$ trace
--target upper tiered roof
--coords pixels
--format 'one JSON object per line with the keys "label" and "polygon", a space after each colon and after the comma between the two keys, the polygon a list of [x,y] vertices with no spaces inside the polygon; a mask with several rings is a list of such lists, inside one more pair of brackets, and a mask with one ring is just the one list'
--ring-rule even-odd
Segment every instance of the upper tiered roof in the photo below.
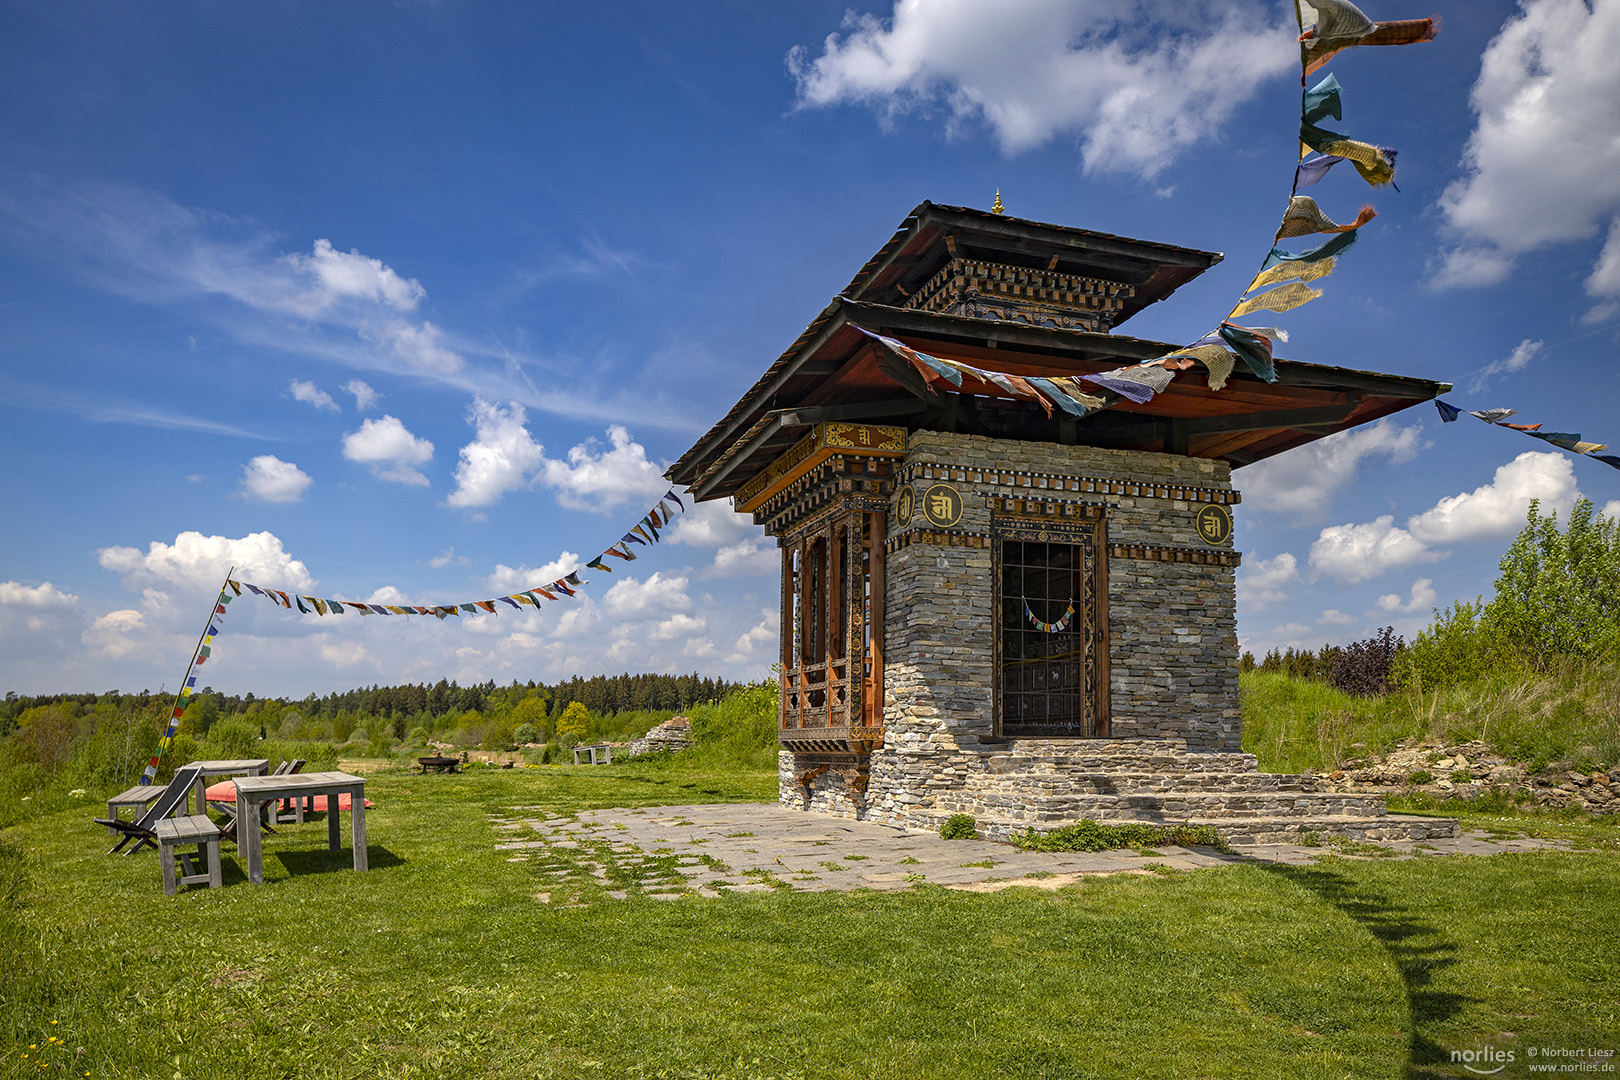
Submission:
{"label": "upper tiered roof", "polygon": [[999,438],[1158,451],[1224,460],[1237,467],[1434,398],[1450,387],[1432,381],[1277,359],[1275,383],[1265,383],[1239,365],[1222,391],[1210,391],[1202,370],[1181,371],[1166,390],[1142,405],[1127,401],[1079,420],[1061,412],[1050,418],[1034,403],[960,394],[927,382],[860,330],[889,335],[923,352],[1017,375],[1089,375],[1166,354],[1177,346],[1108,332],[1221,260],[1219,254],[925,202],[721,420],[672,466],[667,477],[692,489],[700,500],[730,496],[820,421],[851,421],[970,433]]}

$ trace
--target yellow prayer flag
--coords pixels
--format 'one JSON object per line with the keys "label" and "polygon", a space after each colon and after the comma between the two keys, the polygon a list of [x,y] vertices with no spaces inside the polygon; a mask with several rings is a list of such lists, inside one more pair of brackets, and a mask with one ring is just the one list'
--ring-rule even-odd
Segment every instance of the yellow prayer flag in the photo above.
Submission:
{"label": "yellow prayer flag", "polygon": [[1307,285],[1296,281],[1266,291],[1239,304],[1227,318],[1234,318],[1259,310],[1270,310],[1278,312],[1284,312],[1302,305],[1322,295],[1321,291],[1312,289]]}
{"label": "yellow prayer flag", "polygon": [[1317,261],[1307,262],[1300,260],[1289,260],[1263,270],[1254,278],[1244,291],[1247,294],[1265,286],[1296,278],[1302,281],[1311,281],[1330,275],[1336,266],[1337,255]]}

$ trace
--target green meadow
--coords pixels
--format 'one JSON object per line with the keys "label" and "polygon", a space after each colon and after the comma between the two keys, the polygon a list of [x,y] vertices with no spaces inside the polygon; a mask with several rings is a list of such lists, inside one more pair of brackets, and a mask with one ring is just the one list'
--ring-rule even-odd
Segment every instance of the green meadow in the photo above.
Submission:
{"label": "green meadow", "polygon": [[1521,1076],[1529,1047],[1620,1048],[1620,829],[1597,820],[1473,819],[1470,826],[1561,835],[1571,850],[1485,857],[1359,859],[1328,854],[1306,868],[1247,863],[1197,872],[1099,877],[1060,891],[961,892],[920,884],[900,892],[770,893],[613,899],[581,869],[567,904],[541,902],[537,867],[497,851],[492,819],[523,806],[564,814],[590,808],[771,800],[775,772],[681,764],[679,759],[646,765],[512,769],[423,777],[396,765],[368,777],[369,873],[352,872],[348,852],[328,853],[321,816],[265,840],[265,886],[253,887],[227,844],[224,888],[163,896],[153,853],[111,858],[92,800],[32,814],[0,835],[0,1076],[255,1077],[1465,1077],[1450,1052],[1490,1047],[1515,1051]]}

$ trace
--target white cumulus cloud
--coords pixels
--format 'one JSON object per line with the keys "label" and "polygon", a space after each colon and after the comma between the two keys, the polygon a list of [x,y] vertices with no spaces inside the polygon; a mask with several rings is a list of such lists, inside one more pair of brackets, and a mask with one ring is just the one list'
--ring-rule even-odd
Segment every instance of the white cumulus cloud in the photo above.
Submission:
{"label": "white cumulus cloud", "polygon": [[357,431],[347,433],[343,440],[343,455],[349,460],[369,465],[374,475],[382,479],[417,486],[428,486],[429,480],[416,468],[432,460],[433,444],[427,439],[414,436],[401,421],[386,413],[381,419],[366,419]]}
{"label": "white cumulus cloud", "polygon": [[1336,525],[1322,529],[1317,540],[1313,542],[1309,557],[1310,566],[1317,575],[1329,577],[1343,586],[1374,578],[1395,567],[1436,561],[1446,556],[1430,549],[1406,530],[1394,525],[1392,515],[1383,515],[1369,523]]}
{"label": "white cumulus cloud", "polygon": [[364,412],[371,408],[380,396],[369,384],[359,379],[353,379],[344,385],[343,389],[355,397],[357,411]]}
{"label": "white cumulus cloud", "polygon": [[526,488],[545,462],[543,446],[535,441],[525,425],[527,412],[516,402],[504,408],[482,399],[475,399],[468,418],[476,430],[475,440],[460,449],[460,460],[455,475],[457,486],[446,501],[454,507],[481,507],[495,504],[506,492]]}
{"label": "white cumulus cloud", "polygon": [[1318,518],[1325,512],[1333,494],[1353,480],[1363,461],[1380,456],[1393,465],[1409,461],[1417,454],[1419,425],[1404,426],[1387,419],[1369,425],[1340,432],[1242,468],[1239,476],[1246,507],[1305,518]]}
{"label": "white cumulus cloud", "polygon": [[[763,528],[754,524],[751,514],[737,513],[728,498],[701,502],[687,501],[688,509],[679,517],[665,539],[669,542],[699,547],[717,547],[763,536]],[[666,489],[661,478],[658,493]]]}
{"label": "white cumulus cloud", "polygon": [[1443,544],[1515,535],[1524,525],[1530,499],[1539,499],[1543,511],[1556,509],[1565,519],[1578,496],[1572,460],[1562,453],[1528,451],[1496,469],[1493,481],[1474,490],[1440,499],[1434,507],[1407,520],[1407,529],[1413,537],[1427,544]]}
{"label": "white cumulus cloud", "polygon": [[299,501],[305,491],[314,481],[295,464],[284,461],[273,455],[261,455],[253,458],[243,469],[243,492],[245,496],[265,502],[282,503]]}
{"label": "white cumulus cloud", "polygon": [[662,642],[691,639],[702,633],[706,628],[707,624],[704,618],[683,613],[677,613],[657,623],[646,633],[647,640],[653,642]]}
{"label": "white cumulus cloud", "polygon": [[1394,614],[1411,614],[1431,608],[1437,596],[1431,579],[1421,577],[1415,580],[1407,597],[1394,593],[1381,595],[1376,602],[1378,608],[1384,612]]}
{"label": "white cumulus cloud", "polygon": [[497,564],[486,583],[493,595],[508,595],[557,580],[579,569],[583,564],[580,555],[564,550],[556,559],[534,568],[523,565],[514,568],[503,564]]}
{"label": "white cumulus cloud", "polygon": [[1296,558],[1292,553],[1284,552],[1268,560],[1260,559],[1246,561],[1239,570],[1237,577],[1237,595],[1239,604],[1246,610],[1258,612],[1269,606],[1285,601],[1288,597],[1285,587],[1300,580]]}
{"label": "white cumulus cloud", "polygon": [[355,298],[381,303],[400,310],[413,310],[425,295],[425,289],[414,279],[405,279],[377,259],[362,255],[354,248],[347,253],[336,250],[328,239],[315,240],[312,255],[295,254],[285,255],[285,261],[311,277],[314,288],[311,295],[312,303],[326,307],[339,298]]}
{"label": "white cumulus cloud", "polygon": [[[1443,253],[1435,274],[1436,285],[1453,286],[1488,284],[1504,280],[1519,255],[1551,245],[1590,238],[1615,221],[1620,205],[1620,68],[1620,0],[1521,0],[1520,12],[1509,18],[1485,50],[1470,100],[1478,119],[1464,152],[1464,175],[1448,186],[1438,202],[1456,244]],[[1606,249],[1586,286],[1598,303],[1591,317],[1603,318],[1620,308],[1620,252]]]}
{"label": "white cumulus cloud", "polygon": [[974,0],[897,0],[890,18],[849,12],[840,33],[829,34],[816,57],[800,46],[788,55],[801,108],[863,102],[876,108],[886,124],[900,113],[946,109],[951,132],[982,122],[992,129],[1005,153],[1033,148],[1059,135],[1078,134],[1086,172],[1130,172],[1151,179],[1185,147],[1215,136],[1223,122],[1265,82],[1297,65],[1297,46],[1270,6],[1250,0],[1193,0],[1172,6],[1137,0],[1005,0],[990,7]]}
{"label": "white cumulus cloud", "polygon": [[662,477],[663,468],[647,459],[645,448],[632,440],[627,428],[614,424],[607,431],[610,446],[605,450],[594,439],[571,447],[564,461],[545,459],[541,479],[545,485],[556,490],[558,503],[571,509],[603,511],[631,502],[652,501],[669,489],[669,483]]}
{"label": "white cumulus cloud", "polygon": [[108,613],[96,619],[80,636],[81,642],[94,653],[110,657],[123,657],[136,653],[145,643],[143,639],[149,630],[142,612],[134,609],[123,609]]}
{"label": "white cumulus cloud", "polygon": [[318,388],[312,381],[304,381],[293,379],[290,383],[290,390],[295,400],[309,404],[318,409],[339,412],[341,407],[328,393]]}
{"label": "white cumulus cloud", "polygon": [[460,371],[465,364],[465,359],[458,353],[444,345],[442,330],[431,322],[423,321],[419,326],[400,320],[392,320],[380,327],[363,327],[361,335],[378,346],[385,347],[395,356],[409,364],[412,368],[427,374],[448,375]]}
{"label": "white cumulus cloud", "polygon": [[145,553],[134,547],[114,546],[97,550],[100,566],[121,575],[126,587],[135,588],[159,582],[195,587],[218,587],[232,565],[239,580],[250,580],[300,592],[311,592],[316,583],[304,563],[291,557],[274,534],[264,531],[237,538],[188,531],[178,534],[172,545],[153,540]]}
{"label": "white cumulus cloud", "polygon": [[761,607],[761,620],[737,639],[733,646],[732,652],[726,663],[754,663],[773,658],[780,631],[780,612],[774,607]]}
{"label": "white cumulus cloud", "polygon": [[720,578],[777,574],[781,569],[780,552],[774,541],[766,537],[758,537],[723,546],[716,550],[714,562],[707,576]]}
{"label": "white cumulus cloud", "polygon": [[633,578],[627,578],[614,584],[603,597],[602,606],[608,617],[629,622],[637,622],[663,619],[677,612],[688,611],[692,604],[687,592],[689,579],[684,576],[665,577],[661,572],[656,572],[644,581]]}
{"label": "white cumulus cloud", "polygon": [[1329,625],[1349,625],[1356,621],[1356,617],[1336,609],[1330,608],[1323,611],[1316,621],[1320,624]]}
{"label": "white cumulus cloud", "polygon": [[0,606],[27,608],[52,608],[75,605],[79,602],[78,596],[64,592],[48,582],[43,582],[36,586],[30,586],[14,581],[0,582]]}
{"label": "white cumulus cloud", "polygon": [[368,651],[363,643],[352,640],[324,641],[319,647],[319,653],[322,659],[338,668],[348,668],[364,662],[370,658]]}

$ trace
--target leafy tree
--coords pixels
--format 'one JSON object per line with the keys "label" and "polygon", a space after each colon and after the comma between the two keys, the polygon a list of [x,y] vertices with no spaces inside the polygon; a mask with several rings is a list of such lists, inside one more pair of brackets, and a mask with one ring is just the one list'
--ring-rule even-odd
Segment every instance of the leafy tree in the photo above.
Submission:
{"label": "leafy tree", "polygon": [[508,714],[490,721],[486,724],[481,745],[484,750],[499,751],[511,749],[515,740],[514,726]]}
{"label": "leafy tree", "polygon": [[185,718],[198,736],[205,736],[220,716],[220,707],[216,695],[205,691],[193,699],[187,708]]}
{"label": "leafy tree", "polygon": [[557,730],[559,737],[577,742],[585,737],[592,717],[591,710],[579,701],[573,701],[564,710],[557,722]]}
{"label": "leafy tree", "polygon": [[[548,722],[548,705],[546,696],[539,692],[529,692],[511,711],[508,718],[516,730],[514,736],[518,742],[531,742],[542,741]],[[525,739],[521,733],[525,727],[529,730],[529,736]]]}
{"label": "leafy tree", "polygon": [[1537,501],[1531,501],[1526,525],[1502,559],[1495,597],[1486,608],[1485,618],[1533,667],[1543,670],[1561,660],[1593,661],[1620,656],[1620,520],[1594,516],[1592,502],[1582,498],[1572,510],[1567,528],[1559,531],[1556,511],[1543,517]]}
{"label": "leafy tree", "polygon": [[1399,665],[1401,683],[1431,687],[1461,684],[1497,671],[1545,671],[1566,665],[1612,662],[1620,658],[1620,520],[1594,516],[1592,504],[1584,498],[1575,504],[1566,529],[1559,530],[1556,513],[1543,515],[1536,500],[1530,503],[1526,524],[1500,562],[1495,595],[1490,601],[1458,602],[1447,612],[1436,611],[1434,622],[1414,639]]}

